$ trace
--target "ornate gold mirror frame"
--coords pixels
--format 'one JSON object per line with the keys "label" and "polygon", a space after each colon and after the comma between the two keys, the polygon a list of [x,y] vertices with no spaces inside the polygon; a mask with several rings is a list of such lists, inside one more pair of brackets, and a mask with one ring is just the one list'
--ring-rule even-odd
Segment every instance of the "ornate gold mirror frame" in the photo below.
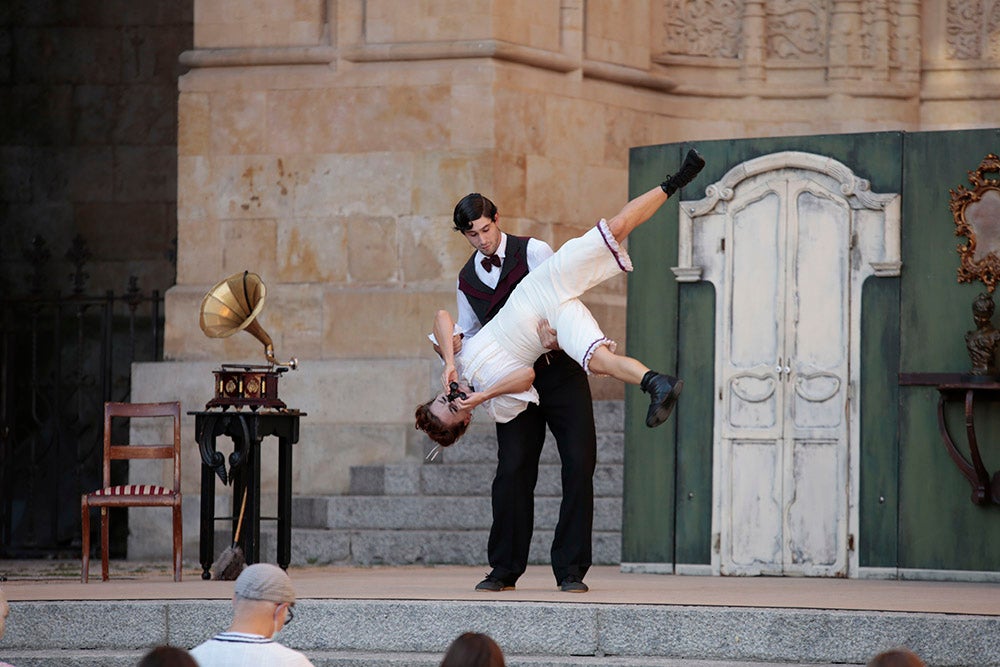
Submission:
{"label": "ornate gold mirror frame", "polygon": [[973,187],[968,190],[964,185],[950,191],[951,197],[950,207],[956,226],[955,235],[967,237],[967,242],[956,247],[961,258],[958,273],[958,282],[972,282],[980,279],[986,286],[989,293],[993,293],[1000,278],[1000,180],[987,178],[986,173],[1000,172],[1000,157],[991,153],[984,158],[977,170],[969,172],[969,180]]}

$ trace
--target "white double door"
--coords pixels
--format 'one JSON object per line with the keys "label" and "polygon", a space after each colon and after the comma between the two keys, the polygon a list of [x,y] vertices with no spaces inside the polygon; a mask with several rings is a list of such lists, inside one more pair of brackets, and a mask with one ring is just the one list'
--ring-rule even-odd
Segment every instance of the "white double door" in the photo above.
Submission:
{"label": "white double door", "polygon": [[783,177],[744,182],[726,208],[723,252],[725,269],[718,323],[721,327],[717,356],[716,563],[720,574],[761,575],[846,576],[848,565],[849,466],[849,390],[852,211],[845,199],[805,174],[787,171]]}

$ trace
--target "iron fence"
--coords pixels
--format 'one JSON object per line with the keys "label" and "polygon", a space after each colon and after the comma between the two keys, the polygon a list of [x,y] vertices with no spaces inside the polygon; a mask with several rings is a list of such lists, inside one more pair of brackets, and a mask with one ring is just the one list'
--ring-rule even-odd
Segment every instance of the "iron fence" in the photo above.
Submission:
{"label": "iron fence", "polygon": [[[132,362],[162,360],[163,300],[158,290],[143,292],[134,276],[123,294],[84,295],[86,278],[80,261],[72,294],[42,293],[37,287],[26,297],[0,297],[0,558],[80,557],[80,495],[101,486],[103,402],[130,400]],[[112,520],[112,556],[122,556],[127,526],[124,520]],[[125,482],[127,466],[112,468],[113,481]]]}

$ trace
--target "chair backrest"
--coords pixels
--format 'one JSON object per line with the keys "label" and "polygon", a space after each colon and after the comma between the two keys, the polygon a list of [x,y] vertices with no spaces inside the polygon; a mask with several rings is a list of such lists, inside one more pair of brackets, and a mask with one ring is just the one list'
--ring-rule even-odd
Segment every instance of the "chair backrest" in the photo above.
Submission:
{"label": "chair backrest", "polygon": [[[105,488],[111,486],[111,461],[121,459],[173,459],[174,466],[173,483],[173,490],[179,493],[181,468],[180,458],[181,442],[181,428],[180,423],[181,407],[180,402],[136,403],[106,402],[104,412],[103,483]],[[111,443],[112,421],[113,417],[126,418],[135,418],[168,417],[172,418],[173,432],[173,442],[169,444],[137,445]]]}

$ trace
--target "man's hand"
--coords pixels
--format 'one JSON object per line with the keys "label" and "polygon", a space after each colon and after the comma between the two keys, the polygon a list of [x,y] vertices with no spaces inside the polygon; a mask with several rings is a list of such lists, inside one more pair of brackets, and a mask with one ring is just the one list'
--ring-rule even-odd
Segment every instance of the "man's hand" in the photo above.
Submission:
{"label": "man's hand", "polygon": [[551,327],[547,319],[542,319],[539,323],[537,329],[539,339],[543,347],[550,350],[560,350],[556,330]]}

